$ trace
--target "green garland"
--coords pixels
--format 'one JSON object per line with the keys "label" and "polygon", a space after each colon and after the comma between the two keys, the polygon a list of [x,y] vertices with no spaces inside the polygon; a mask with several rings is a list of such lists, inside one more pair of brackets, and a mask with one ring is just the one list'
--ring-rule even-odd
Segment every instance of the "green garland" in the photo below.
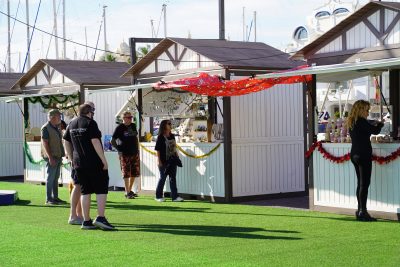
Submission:
{"label": "green garland", "polygon": [[[60,96],[43,96],[33,97],[27,98],[27,101],[33,104],[40,103],[44,109],[48,109],[52,108],[57,104],[64,104],[72,101],[72,104],[58,109],[63,110],[67,110],[75,107],[79,105],[80,94],[79,94]],[[45,163],[45,160],[43,159],[37,161],[33,158],[32,153],[25,139],[23,147],[24,152],[28,159],[31,164],[38,165]],[[25,130],[29,128],[29,108],[24,113],[24,124]],[[65,168],[70,166],[69,162],[61,165]],[[48,99],[48,101],[44,101],[44,99]]]}
{"label": "green garland", "polygon": [[[46,162],[44,159],[39,160],[37,161],[33,158],[32,153],[27,142],[24,142],[24,146],[23,147],[25,154],[27,157],[30,163],[34,165],[40,165]],[[71,165],[69,163],[65,163],[61,165],[65,168]]]}
{"label": "green garland", "polygon": [[[79,93],[77,94],[71,95],[59,96],[59,97],[51,95],[52,96],[46,96],[40,97],[42,96],[27,98],[28,101],[33,104],[40,103],[43,108],[46,109],[53,108],[54,104],[64,104],[68,102],[75,102],[73,106],[77,106],[80,103],[75,101],[80,99],[79,98]],[[47,103],[46,101],[45,103],[44,99],[48,99]]]}

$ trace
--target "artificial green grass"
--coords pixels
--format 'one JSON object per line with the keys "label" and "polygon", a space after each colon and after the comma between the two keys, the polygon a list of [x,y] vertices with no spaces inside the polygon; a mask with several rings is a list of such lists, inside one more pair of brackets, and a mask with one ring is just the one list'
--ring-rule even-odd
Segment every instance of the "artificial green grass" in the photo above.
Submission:
{"label": "artificial green grass", "polygon": [[[122,192],[110,192],[107,213],[110,222],[118,226],[118,231],[106,232],[100,230],[84,231],[77,226],[67,225],[69,210],[67,205],[55,207],[44,206],[45,186],[0,182],[0,189],[18,189],[20,200],[15,206],[0,206],[0,266],[193,266],[362,266],[400,266],[400,225],[396,222],[382,221],[374,223],[357,222],[351,217],[316,212],[231,204],[212,204],[207,202],[189,201],[181,203],[157,203],[149,196],[144,196],[134,200],[124,200]],[[68,193],[65,188],[60,188],[60,196],[67,200]],[[91,215],[95,217],[95,208]]]}

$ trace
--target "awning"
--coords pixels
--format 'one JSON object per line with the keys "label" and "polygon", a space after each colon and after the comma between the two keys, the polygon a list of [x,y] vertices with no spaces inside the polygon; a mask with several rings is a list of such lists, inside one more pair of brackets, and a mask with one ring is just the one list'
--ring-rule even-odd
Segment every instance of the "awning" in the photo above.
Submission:
{"label": "awning", "polygon": [[87,89],[86,91],[90,94],[104,93],[108,92],[121,91],[134,91],[138,89],[150,89],[152,88],[152,84],[148,83],[150,84],[139,84],[124,86],[107,88],[103,89]]}
{"label": "awning", "polygon": [[317,66],[313,66],[297,70],[279,73],[274,73],[259,75],[257,75],[257,78],[272,78],[289,77],[294,76],[316,74],[318,82],[334,82],[345,81],[367,76],[372,75],[380,75],[382,71],[386,71],[391,68],[400,67],[400,58],[392,58],[388,59],[384,59],[351,63],[336,64],[330,65]]}
{"label": "awning", "polygon": [[72,91],[54,92],[45,93],[35,94],[21,94],[12,96],[0,97],[0,101],[9,102],[21,101],[25,98],[37,97],[41,97],[55,95],[70,95],[78,93],[78,91],[76,90],[70,90]]}

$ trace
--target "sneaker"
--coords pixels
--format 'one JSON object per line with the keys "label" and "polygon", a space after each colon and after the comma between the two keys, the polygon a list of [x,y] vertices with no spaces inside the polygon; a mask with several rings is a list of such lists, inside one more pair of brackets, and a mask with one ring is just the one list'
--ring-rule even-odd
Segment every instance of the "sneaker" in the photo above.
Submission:
{"label": "sneaker", "polygon": [[130,192],[127,194],[125,194],[125,198],[128,199],[135,199],[135,197],[133,193],[134,192]]}
{"label": "sneaker", "polygon": [[129,193],[135,197],[135,198],[138,197],[138,194],[137,194],[132,191]]}
{"label": "sneaker", "polygon": [[165,202],[165,199],[163,198],[155,198],[156,201],[161,202]]}
{"label": "sneaker", "polygon": [[98,227],[102,229],[103,230],[113,230],[116,228],[110,224],[105,217],[102,217],[98,216],[95,220],[93,224]]}
{"label": "sneaker", "polygon": [[87,220],[89,221],[84,221],[82,224],[81,229],[84,230],[93,230],[97,228],[93,223],[93,221],[91,220]]}
{"label": "sneaker", "polygon": [[57,205],[60,203],[53,200],[47,200],[45,203],[45,205]]}
{"label": "sneaker", "polygon": [[63,200],[62,200],[57,197],[58,198],[54,198],[53,201],[54,201],[61,204],[66,204],[67,202]]}
{"label": "sneaker", "polygon": [[176,198],[171,201],[176,202],[182,202],[185,200],[183,198],[179,197]]}
{"label": "sneaker", "polygon": [[68,221],[68,224],[73,225],[82,225],[83,223],[83,219],[79,218],[71,219],[71,217]]}

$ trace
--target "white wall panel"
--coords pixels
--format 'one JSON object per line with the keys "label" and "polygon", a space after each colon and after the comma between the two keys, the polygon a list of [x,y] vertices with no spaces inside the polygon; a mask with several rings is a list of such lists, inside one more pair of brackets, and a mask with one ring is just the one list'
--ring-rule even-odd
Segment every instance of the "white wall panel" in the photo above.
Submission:
{"label": "white wall panel", "polygon": [[18,176],[23,175],[23,152],[22,148],[23,126],[23,120],[21,112],[16,103],[6,103],[0,100],[0,180],[2,176]]}
{"label": "white wall panel", "polygon": [[347,50],[355,49],[380,46],[379,45],[379,41],[376,37],[367,27],[364,23],[365,22],[360,22],[360,23],[356,25],[352,28],[346,32],[347,46]]}
{"label": "white wall panel", "polygon": [[132,93],[128,92],[121,92],[117,92],[95,93],[90,94],[86,94],[86,100],[91,101],[95,103],[96,109],[94,118],[98,124],[103,136],[106,135],[112,135],[114,130],[117,125],[115,115],[126,102]]}
{"label": "white wall panel", "polygon": [[316,54],[325,53],[341,51],[343,49],[342,46],[342,36],[340,36],[325,46],[317,52],[316,53]]}
{"label": "white wall panel", "polygon": [[[224,148],[222,144],[219,149],[209,157],[202,159],[196,159],[190,158],[180,153],[180,156],[183,163],[183,168],[178,168],[177,179],[177,184],[179,193],[200,195],[219,197],[224,197],[225,188],[224,187]],[[155,156],[141,149],[141,172],[142,190],[155,190],[156,188],[159,177],[159,171],[157,165],[157,161]],[[188,153],[196,155],[200,155],[207,153],[218,144],[212,143],[181,143],[180,146]],[[155,143],[143,143],[149,150],[154,150]],[[166,190],[168,191],[168,182],[167,180]]]}
{"label": "white wall panel", "polygon": [[[350,161],[340,164],[334,163],[326,159],[317,151],[313,153],[314,179],[314,205],[331,207],[357,209],[356,188],[356,177],[354,167]],[[372,176],[367,205],[369,210],[388,212],[400,212],[400,178],[398,174],[400,171],[400,165],[399,161],[395,161],[386,165],[380,165],[373,162]],[[324,148],[330,153],[336,156],[341,156],[350,152],[351,144],[324,144]],[[399,144],[373,144],[373,153],[380,156],[387,156],[398,148]]]}
{"label": "white wall panel", "polygon": [[379,10],[377,11],[369,17],[368,18],[369,22],[371,22],[371,23],[376,29],[380,29],[380,12]]}
{"label": "white wall panel", "polygon": [[305,190],[304,173],[304,148],[303,125],[303,92],[302,83],[292,85],[279,85],[264,91],[249,95],[231,98],[232,114],[232,129],[233,187],[233,196],[244,196],[270,194],[285,192],[296,192]]}

